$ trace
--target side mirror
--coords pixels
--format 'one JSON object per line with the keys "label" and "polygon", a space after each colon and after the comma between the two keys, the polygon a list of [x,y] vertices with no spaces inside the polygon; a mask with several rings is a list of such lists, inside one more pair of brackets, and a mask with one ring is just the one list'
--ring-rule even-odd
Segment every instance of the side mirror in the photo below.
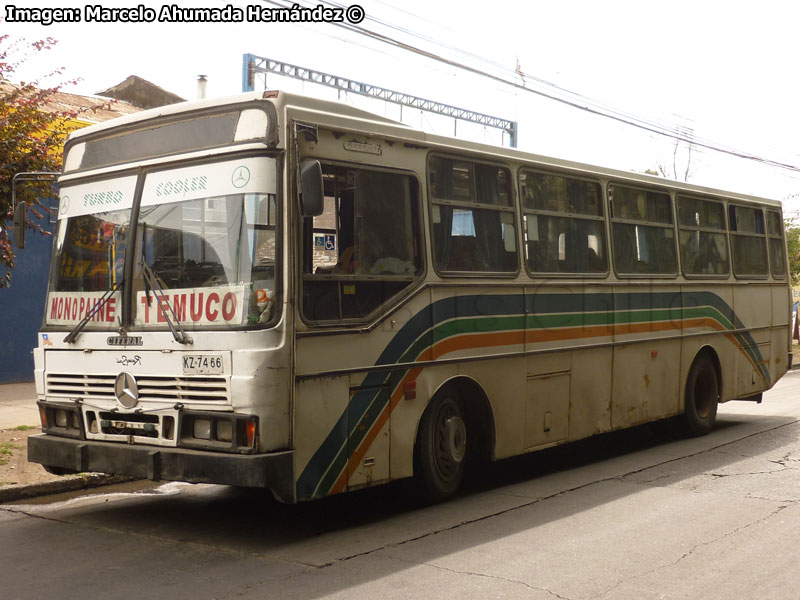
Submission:
{"label": "side mirror", "polygon": [[20,249],[24,249],[25,243],[27,204],[23,201],[17,202],[17,184],[24,181],[33,182],[41,182],[45,181],[54,182],[59,174],[58,172],[39,171],[37,172],[18,172],[12,177],[11,196],[11,201],[14,208],[14,217],[13,238],[15,243]]}
{"label": "side mirror", "polygon": [[24,201],[16,202],[14,209],[14,216],[13,235],[14,241],[18,248],[23,249],[25,248],[26,216],[26,204]]}
{"label": "side mirror", "polygon": [[314,217],[322,214],[324,206],[324,193],[321,163],[317,160],[305,160],[300,167],[300,212],[302,217]]}

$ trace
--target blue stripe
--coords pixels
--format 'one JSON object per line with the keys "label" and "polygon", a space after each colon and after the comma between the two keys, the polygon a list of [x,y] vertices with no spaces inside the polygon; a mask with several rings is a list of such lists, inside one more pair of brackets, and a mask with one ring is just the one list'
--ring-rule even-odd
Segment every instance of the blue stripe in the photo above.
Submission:
{"label": "blue stripe", "polygon": [[[458,296],[441,299],[425,307],[412,317],[394,336],[377,359],[375,366],[392,365],[416,360],[417,356],[404,356],[423,335],[425,349],[434,344],[434,330],[440,323],[459,318],[594,312],[611,312],[616,313],[638,310],[671,308],[678,309],[710,306],[737,329],[744,329],[744,325],[725,301],[713,292],[648,292],[618,293],[609,292],[585,294],[530,294],[502,295],[493,294]],[[357,448],[381,413],[389,403],[393,391],[409,372],[405,370],[370,372],[364,379],[359,390],[354,393],[346,408],[298,478],[297,483],[298,500],[317,498],[326,495],[347,464],[348,458]],[[749,332],[734,333],[741,347],[751,358],[767,386],[771,379],[757,345]]]}

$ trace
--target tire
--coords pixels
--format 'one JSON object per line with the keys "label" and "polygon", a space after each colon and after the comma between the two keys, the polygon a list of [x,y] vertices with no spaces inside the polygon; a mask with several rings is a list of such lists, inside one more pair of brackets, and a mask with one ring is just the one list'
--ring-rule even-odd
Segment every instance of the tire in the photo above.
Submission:
{"label": "tire", "polygon": [[715,422],[720,395],[720,385],[716,367],[712,359],[706,354],[702,354],[695,359],[687,377],[685,393],[685,404],[683,422],[685,433],[694,437],[708,434],[713,428]]}
{"label": "tire", "polygon": [[415,451],[415,475],[419,489],[427,500],[438,502],[449,498],[458,490],[464,475],[467,444],[467,433],[462,404],[453,389],[446,389],[436,395],[424,412],[420,423]]}

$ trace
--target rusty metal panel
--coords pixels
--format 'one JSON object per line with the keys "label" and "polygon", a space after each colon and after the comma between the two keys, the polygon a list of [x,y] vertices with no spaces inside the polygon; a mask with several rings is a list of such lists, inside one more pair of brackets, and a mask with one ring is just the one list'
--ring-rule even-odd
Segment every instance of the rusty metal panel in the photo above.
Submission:
{"label": "rusty metal panel", "polygon": [[567,439],[569,435],[571,358],[572,354],[569,351],[555,354],[527,357],[527,375],[525,401],[525,421],[524,444],[526,449]]}
{"label": "rusty metal panel", "polygon": [[679,381],[675,374],[676,367],[680,364],[681,339],[653,340],[614,347],[614,370],[612,412],[612,428],[626,427],[677,414],[679,410]]}

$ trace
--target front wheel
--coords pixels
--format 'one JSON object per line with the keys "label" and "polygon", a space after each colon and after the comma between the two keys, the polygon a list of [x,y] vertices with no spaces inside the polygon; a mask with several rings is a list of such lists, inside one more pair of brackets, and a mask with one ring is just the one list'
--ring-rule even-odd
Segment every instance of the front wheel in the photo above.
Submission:
{"label": "front wheel", "polygon": [[457,490],[463,478],[467,445],[467,431],[461,403],[453,390],[448,390],[435,396],[422,416],[415,448],[415,475],[423,492],[428,499],[435,501],[441,501],[453,495]]}
{"label": "front wheel", "polygon": [[687,378],[685,394],[684,428],[689,435],[694,436],[705,435],[711,431],[715,422],[720,395],[720,384],[716,368],[709,355],[705,354],[696,358],[690,370]]}

